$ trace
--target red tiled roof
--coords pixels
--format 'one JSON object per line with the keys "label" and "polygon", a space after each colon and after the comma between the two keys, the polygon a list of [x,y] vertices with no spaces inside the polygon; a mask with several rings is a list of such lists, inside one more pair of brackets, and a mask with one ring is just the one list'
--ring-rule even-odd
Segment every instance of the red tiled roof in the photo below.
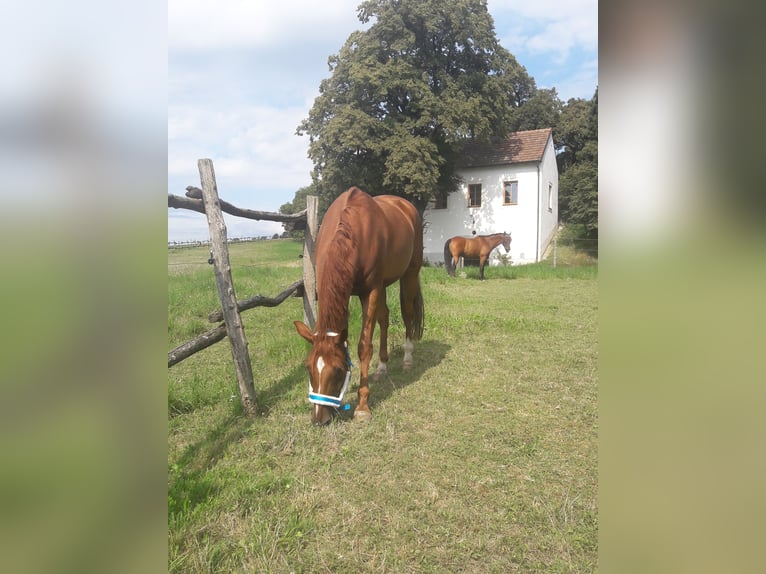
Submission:
{"label": "red tiled roof", "polygon": [[495,143],[489,144],[467,143],[463,150],[463,159],[460,163],[461,167],[477,167],[528,162],[539,162],[542,158],[548,139],[551,134],[551,128],[514,132],[508,135],[505,139]]}

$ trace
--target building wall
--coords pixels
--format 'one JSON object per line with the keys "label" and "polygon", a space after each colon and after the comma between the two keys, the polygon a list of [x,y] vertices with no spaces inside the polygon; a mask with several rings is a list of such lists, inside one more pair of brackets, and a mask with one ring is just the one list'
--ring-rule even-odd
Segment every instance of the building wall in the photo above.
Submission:
{"label": "building wall", "polygon": [[[535,262],[537,243],[537,202],[538,198],[537,165],[532,163],[492,167],[464,169],[460,174],[464,179],[462,189],[448,196],[446,209],[427,208],[424,215],[427,225],[424,235],[424,256],[431,262],[443,261],[443,250],[446,240],[455,236],[473,237],[473,230],[478,235],[509,232],[512,238],[510,256],[513,264]],[[503,182],[518,180],[518,205],[503,205]],[[474,208],[468,207],[468,184],[482,184],[482,198],[481,207]],[[504,249],[501,245],[492,252],[490,263],[497,264],[500,254],[504,254]]]}
{"label": "building wall", "polygon": [[[540,183],[540,206],[540,230],[538,252],[538,260],[540,260],[558,228],[558,170],[552,141],[549,137],[540,167],[541,178]],[[548,193],[549,184],[551,189],[551,209],[548,208]]]}
{"label": "building wall", "polygon": [[[448,196],[446,209],[433,209],[433,203],[425,210],[424,257],[432,263],[443,262],[444,245],[447,239],[456,236],[468,237],[505,232],[510,232],[512,239],[509,257],[513,265],[531,263],[541,259],[558,226],[558,175],[552,139],[549,137],[541,163],[525,163],[463,169],[460,173],[464,180],[462,189]],[[518,200],[516,205],[504,205],[504,181],[518,181]],[[468,185],[478,183],[482,185],[482,206],[474,208],[468,207]],[[490,264],[498,264],[505,248],[500,246],[491,253]],[[547,208],[550,183],[551,209]]]}

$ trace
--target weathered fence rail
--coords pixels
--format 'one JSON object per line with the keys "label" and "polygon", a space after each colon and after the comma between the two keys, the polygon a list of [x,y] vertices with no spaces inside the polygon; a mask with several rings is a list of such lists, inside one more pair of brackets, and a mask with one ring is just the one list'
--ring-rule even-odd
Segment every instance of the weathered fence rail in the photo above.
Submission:
{"label": "weathered fence rail", "polygon": [[215,328],[205,332],[193,339],[176,347],[168,353],[168,368],[180,362],[198,352],[220,341],[226,337],[226,325],[222,323]]}
{"label": "weathered fence rail", "polygon": [[[191,340],[176,347],[168,353],[168,367],[172,366],[194,354],[222,340],[226,335],[225,323],[222,323],[216,327],[201,334]],[[302,279],[293,283],[284,291],[275,297],[271,298],[258,295],[238,302],[237,305],[240,312],[261,306],[268,307],[273,307],[277,306],[290,296],[302,296],[304,280]],[[208,316],[208,321],[212,323],[223,321],[223,314],[221,310],[211,312]]]}
{"label": "weathered fence rail", "polygon": [[[242,404],[246,414],[256,413],[256,400],[247,341],[239,312],[259,306],[275,307],[291,295],[303,295],[304,322],[313,328],[316,315],[316,295],[314,269],[314,243],[317,231],[318,207],[317,197],[307,196],[307,209],[297,214],[280,214],[240,208],[219,199],[212,161],[208,159],[199,159],[198,164],[202,189],[188,185],[186,197],[168,194],[168,207],[188,209],[206,214],[210,235],[211,255],[221,307],[207,316],[210,322],[225,321],[216,327],[177,347],[168,353],[168,368],[228,336],[231,346]],[[303,278],[295,282],[273,299],[259,295],[241,301],[237,300],[233,284],[227,244],[226,228],[222,212],[250,219],[282,222],[290,230],[305,229]]]}
{"label": "weathered fence rail", "polygon": [[[264,220],[287,223],[288,231],[305,229],[307,220],[307,209],[295,214],[284,214],[240,208],[218,198],[221,211],[240,217],[255,220]],[[172,194],[168,194],[168,207],[189,209],[204,214],[205,210],[202,198],[202,189],[192,186],[187,186],[185,197]]]}
{"label": "weathered fence rail", "polygon": [[[260,295],[256,295],[250,298],[237,302],[238,308],[240,312],[261,306],[266,307],[275,307],[281,304],[287,298],[292,295],[301,297],[305,280],[301,279],[292,284],[280,294],[275,297],[271,298]],[[222,320],[223,314],[221,310],[217,310],[208,314],[208,321],[212,323],[218,322]]]}

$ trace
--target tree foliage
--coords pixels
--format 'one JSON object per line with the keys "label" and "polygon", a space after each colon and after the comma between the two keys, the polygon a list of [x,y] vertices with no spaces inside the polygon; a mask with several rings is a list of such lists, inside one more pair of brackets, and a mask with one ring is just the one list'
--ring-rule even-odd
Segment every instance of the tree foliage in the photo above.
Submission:
{"label": "tree foliage", "polygon": [[564,107],[563,103],[559,98],[555,88],[549,89],[535,89],[531,95],[514,110],[511,122],[510,131],[521,131],[548,128],[552,128],[554,140],[557,136],[557,126]]}
{"label": "tree foliage", "polygon": [[565,221],[584,225],[588,235],[595,238],[598,233],[598,89],[591,100],[570,99],[562,112],[557,128],[559,145],[561,150],[557,157],[559,174],[559,208],[560,218]]}
{"label": "tree foliage", "polygon": [[353,184],[375,194],[388,193],[409,198],[421,211],[435,194],[455,191],[460,183],[455,170],[461,144],[470,137],[484,142],[508,133],[514,109],[524,104],[536,91],[534,81],[516,59],[498,43],[485,0],[367,0],[357,8],[360,22],[373,24],[366,30],[352,33],[338,54],[328,59],[331,76],[321,82],[318,98],[296,133],[309,136],[309,156],[314,165],[312,175],[314,188],[323,198],[333,198]]}

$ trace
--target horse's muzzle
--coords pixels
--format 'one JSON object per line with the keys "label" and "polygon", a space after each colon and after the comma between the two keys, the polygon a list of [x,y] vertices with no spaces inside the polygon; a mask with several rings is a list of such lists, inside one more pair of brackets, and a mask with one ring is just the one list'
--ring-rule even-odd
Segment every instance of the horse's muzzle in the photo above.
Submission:
{"label": "horse's muzzle", "polygon": [[329,424],[332,420],[331,408],[321,405],[314,404],[312,412],[312,422],[314,426],[325,426]]}

